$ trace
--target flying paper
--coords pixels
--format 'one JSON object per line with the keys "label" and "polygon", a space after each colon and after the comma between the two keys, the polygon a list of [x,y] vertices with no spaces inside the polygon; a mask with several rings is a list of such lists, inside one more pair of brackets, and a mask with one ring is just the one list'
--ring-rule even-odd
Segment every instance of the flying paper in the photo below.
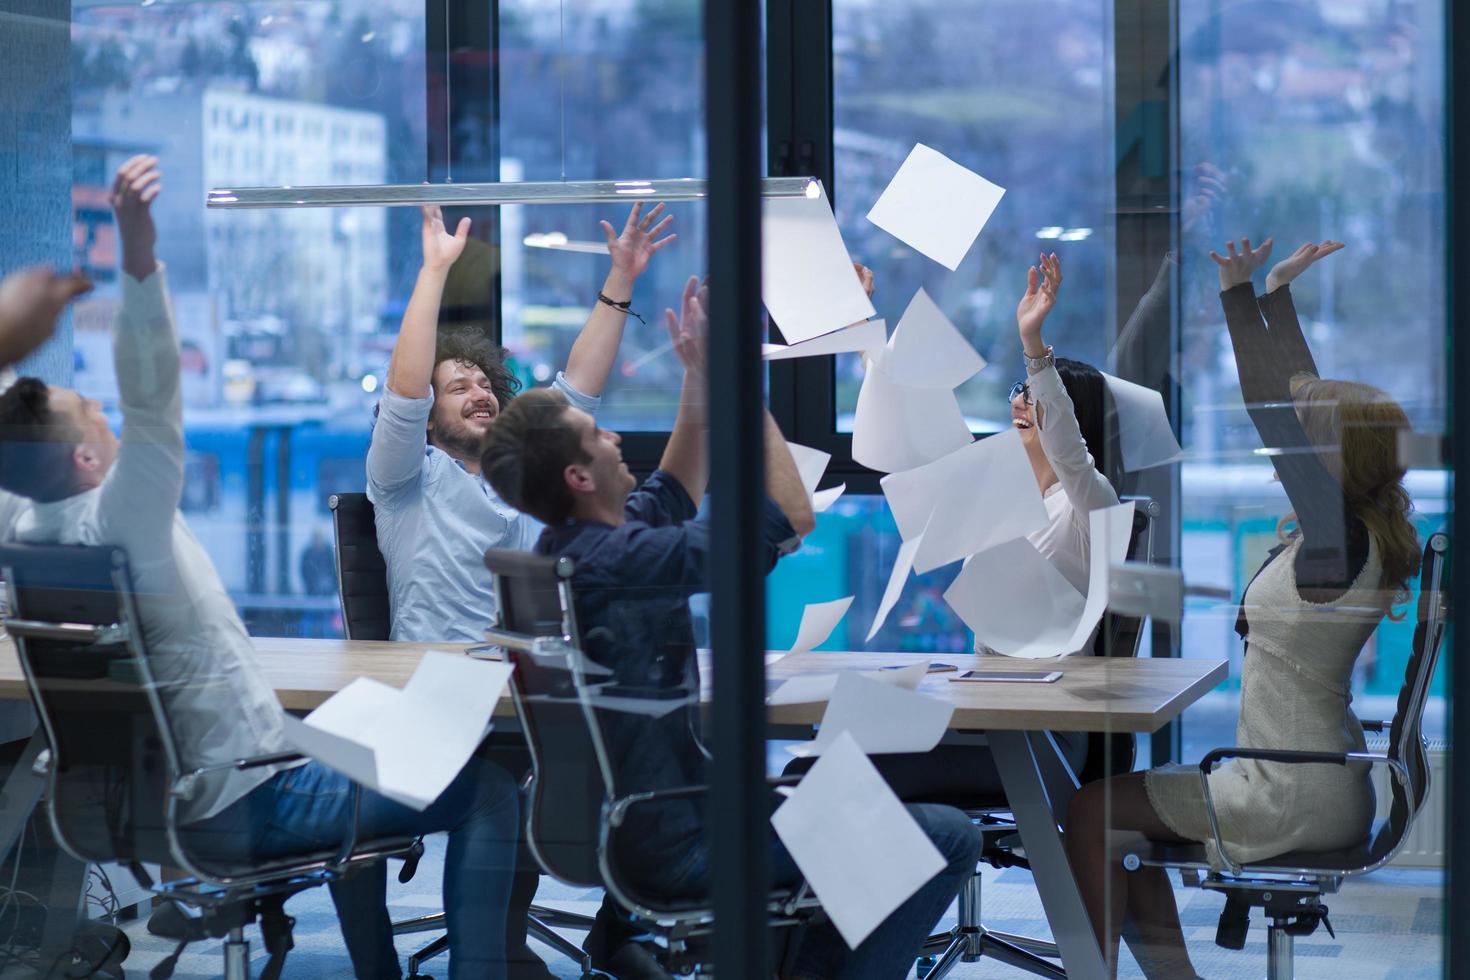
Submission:
{"label": "flying paper", "polygon": [[842,733],[849,734],[866,754],[923,753],[933,749],[944,735],[955,708],[954,704],[853,672],[844,672],[838,676],[834,690],[823,716],[816,740],[788,745],[788,751],[799,757],[818,755],[828,750]]}
{"label": "flying paper", "polygon": [[1155,390],[1104,373],[1104,378],[1113,399],[1116,410],[1120,450],[1125,471],[1134,472],[1177,461],[1184,456],[1171,428],[1161,394]]}
{"label": "flying paper", "polygon": [[912,299],[883,351],[882,365],[887,376],[897,384],[913,387],[954,389],[984,368],[986,363],[921,287]]}
{"label": "flying paper", "polygon": [[787,445],[809,495],[814,493],[831,458],[829,453],[787,441]]}
{"label": "flying paper", "polygon": [[890,473],[919,467],[970,444],[973,437],[952,391],[947,389],[926,389],[900,386],[888,378],[879,362],[867,359],[865,376],[858,398],[853,427],[852,452],[854,460],[872,469]]}
{"label": "flying paper", "polygon": [[914,559],[925,538],[925,531],[920,531],[915,537],[902,541],[890,573],[890,577],[871,626],[864,642],[870,642],[882,626],[900,596],[904,585],[913,567]]}
{"label": "flying paper", "polygon": [[896,909],[945,867],[944,859],[849,734],[839,736],[771,817],[773,828],[822,903],[823,909],[848,945],[855,948]]}
{"label": "flying paper", "polygon": [[1028,540],[1011,540],[972,556],[945,594],[945,599],[976,634],[977,641],[997,653],[1026,658],[1044,658],[1079,652],[1087,643],[1108,605],[1109,567],[1125,559],[1131,534],[1133,502],[1090,512],[1090,556],[1088,594],[1084,598]]}
{"label": "flying paper", "polygon": [[790,652],[795,653],[813,650],[827,640],[854,600],[853,595],[834,601],[807,605],[804,609],[796,640]]}
{"label": "flying paper", "polygon": [[763,202],[763,298],[768,311],[788,343],[794,345],[872,317],[876,313],[857,275],[824,191],[818,197],[766,198]]}
{"label": "flying paper", "polygon": [[302,720],[283,715],[287,741],[301,751],[367,787],[416,810],[426,810],[452,782],[484,738],[496,706],[512,672],[512,666],[433,650],[426,654],[407,685],[401,691],[368,678],[358,678]]}
{"label": "flying paper", "polygon": [[879,481],[902,536],[907,540],[928,528],[914,559],[914,570],[921,574],[1015,538],[1022,537],[1044,527],[1049,518],[1018,430],[1007,429],[917,468],[887,475]]}
{"label": "flying paper", "polygon": [[1005,190],[956,163],[924,144],[917,144],[867,215],[869,221],[953,271],[957,268],[1000,202]]}
{"label": "flying paper", "polygon": [[764,360],[777,360],[877,350],[882,348],[887,337],[885,320],[875,319],[855,323],[843,329],[797,344],[764,344],[762,354]]}
{"label": "flying paper", "polygon": [[842,483],[836,486],[815,492],[812,496],[812,505],[814,513],[821,513],[829,509],[845,492],[846,484]]}

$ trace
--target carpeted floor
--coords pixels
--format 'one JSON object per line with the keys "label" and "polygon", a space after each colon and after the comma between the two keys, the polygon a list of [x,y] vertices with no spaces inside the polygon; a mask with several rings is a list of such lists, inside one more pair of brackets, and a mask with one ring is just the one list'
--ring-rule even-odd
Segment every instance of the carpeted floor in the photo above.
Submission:
{"label": "carpeted floor", "polygon": [[[1340,894],[1328,899],[1336,940],[1324,931],[1297,942],[1297,977],[1301,980],[1416,980],[1441,977],[1444,881],[1440,871],[1386,871],[1348,883]],[[1195,966],[1204,978],[1261,978],[1265,970],[1265,930],[1255,919],[1244,951],[1223,950],[1212,943],[1222,898],[1193,889],[1179,889],[1178,896]],[[321,980],[348,980],[352,975],[326,890],[320,889],[295,897],[287,909],[297,918],[296,947],[287,961],[285,977]],[[1001,931],[1047,937],[1045,922],[1029,873],[1018,869],[997,872],[986,869],[983,904],[987,926]],[[438,908],[443,838],[434,838],[414,881],[403,887],[390,875],[390,899],[395,920]],[[143,921],[126,926],[135,946],[125,965],[129,977],[147,976],[147,970],[171,951],[171,945],[148,935]],[[182,980],[220,976],[222,960],[218,944],[201,944],[188,949],[173,976]],[[538,901],[592,914],[600,902],[600,892],[572,889],[544,879]],[[993,961],[962,965],[951,975],[959,980],[1027,976]],[[576,966],[539,945],[537,949],[559,977],[578,977]],[[405,957],[434,934],[401,937],[397,948]],[[426,968],[432,976],[447,976],[447,961],[441,957]],[[257,972],[264,960],[256,934],[251,940]],[[1142,976],[1126,954],[1121,976]],[[953,907],[945,923],[953,923]]]}

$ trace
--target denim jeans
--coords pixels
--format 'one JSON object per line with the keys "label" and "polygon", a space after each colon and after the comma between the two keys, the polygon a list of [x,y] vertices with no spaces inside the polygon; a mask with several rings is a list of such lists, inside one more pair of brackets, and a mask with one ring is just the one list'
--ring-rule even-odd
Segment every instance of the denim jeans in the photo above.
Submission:
{"label": "denim jeans", "polygon": [[[982,847],[981,833],[960,810],[943,805],[909,804],[905,807],[946,860],[946,867],[888,916],[856,949],[850,949],[834,926],[825,921],[806,930],[791,975],[802,980],[901,980],[912,971],[921,946],[957,894],[962,884],[974,873]],[[679,860],[652,863],[641,868],[638,876],[643,885],[657,887],[664,894],[689,897],[709,894],[709,850],[702,843]],[[771,838],[771,880],[778,888],[796,885],[803,877],[787,850],[773,834]]]}
{"label": "denim jeans", "polygon": [[[474,756],[455,780],[430,807],[421,813],[364,788],[360,795],[358,840],[449,831],[442,890],[450,947],[450,980],[504,978],[506,916],[518,839],[519,799],[515,783],[502,767]],[[203,856],[242,862],[287,857],[294,853],[336,848],[344,839],[352,822],[351,780],[315,762],[279,773],[217,815],[188,827],[189,844]],[[402,977],[386,905],[386,865],[381,861],[329,885],[356,977],[362,980],[397,980]]]}

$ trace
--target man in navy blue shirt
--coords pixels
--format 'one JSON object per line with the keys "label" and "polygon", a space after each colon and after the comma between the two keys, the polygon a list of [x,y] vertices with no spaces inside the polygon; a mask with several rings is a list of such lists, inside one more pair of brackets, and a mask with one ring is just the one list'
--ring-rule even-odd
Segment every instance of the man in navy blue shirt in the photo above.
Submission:
{"label": "man in navy blue shirt", "polygon": [[[697,667],[688,598],[707,589],[708,526],[695,516],[707,482],[705,294],[691,278],[684,292],[682,315],[666,312],[667,327],[685,370],[679,413],[657,470],[640,488],[623,462],[619,437],[551,389],[523,394],[504,411],[485,442],[481,470],[502,498],[547,524],[535,551],[573,559],[572,581],[586,655],[615,673],[618,687],[630,691],[687,693],[692,704],[668,713],[617,712],[602,723],[621,793],[705,784],[707,759],[697,739]],[[909,809],[948,860],[948,867],[900,908],[854,952],[849,952],[834,928],[825,924],[809,931],[797,964],[799,977],[900,978],[909,969],[921,943],[976,864],[980,837],[961,812],[945,807],[914,806]],[[685,799],[630,809],[614,844],[618,863],[639,888],[670,897],[702,897],[709,891],[709,859],[701,801]],[[749,544],[762,549],[769,569],[816,526],[810,500],[783,436],[768,411],[765,416],[766,499],[760,537]],[[789,855],[772,836],[774,881],[792,884],[801,877]]]}

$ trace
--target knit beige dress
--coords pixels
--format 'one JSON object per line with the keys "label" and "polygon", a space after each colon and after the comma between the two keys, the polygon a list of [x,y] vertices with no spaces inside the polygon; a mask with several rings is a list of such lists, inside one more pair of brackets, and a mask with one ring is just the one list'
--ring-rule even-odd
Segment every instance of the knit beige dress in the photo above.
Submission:
{"label": "knit beige dress", "polygon": [[[1246,747],[1337,752],[1364,751],[1363,729],[1351,709],[1350,679],[1357,656],[1383,616],[1381,555],[1370,535],[1367,561],[1346,593],[1328,605],[1306,602],[1298,592],[1294,560],[1302,539],[1297,538],[1264,567],[1246,591],[1244,603],[1248,622],[1236,745]],[[1260,861],[1292,850],[1329,850],[1357,843],[1369,831],[1376,807],[1367,764],[1285,764],[1236,759],[1216,766],[1208,781],[1226,853],[1236,863]],[[1148,772],[1144,779],[1152,808],[1177,835],[1206,843],[1212,866],[1223,865],[1209,825],[1198,765],[1165,767]]]}

